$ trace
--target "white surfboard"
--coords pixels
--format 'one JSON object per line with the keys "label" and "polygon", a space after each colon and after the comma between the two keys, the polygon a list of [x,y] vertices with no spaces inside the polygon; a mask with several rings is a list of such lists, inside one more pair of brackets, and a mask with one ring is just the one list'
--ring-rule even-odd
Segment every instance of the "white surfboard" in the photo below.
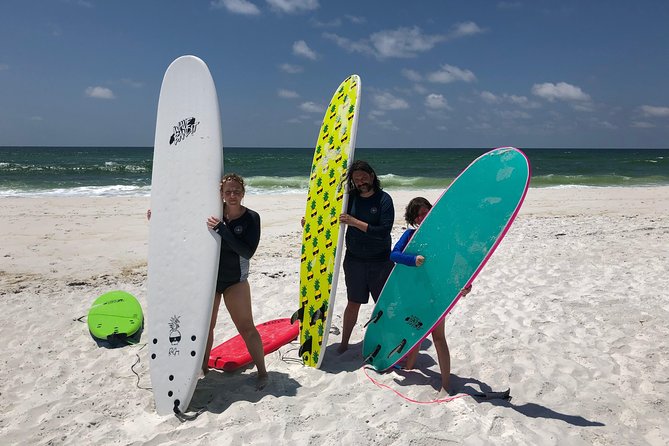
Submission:
{"label": "white surfboard", "polygon": [[205,63],[195,56],[178,57],[168,68],[163,79],[158,105],[151,187],[151,213],[149,237],[147,326],[149,337],[150,372],[157,413],[163,415],[178,412],[186,412],[196,386],[206,346],[213,304],[220,249],[220,238],[207,228],[206,221],[210,215],[223,215],[219,187],[223,166],[222,136],[218,101],[214,82]]}

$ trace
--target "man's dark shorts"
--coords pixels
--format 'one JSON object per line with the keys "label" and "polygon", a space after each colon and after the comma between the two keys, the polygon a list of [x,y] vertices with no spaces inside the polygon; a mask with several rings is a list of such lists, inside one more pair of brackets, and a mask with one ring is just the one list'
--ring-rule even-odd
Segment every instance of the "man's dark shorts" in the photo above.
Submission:
{"label": "man's dark shorts", "polygon": [[381,261],[371,262],[352,259],[347,256],[343,262],[348,301],[363,304],[368,303],[370,292],[375,303],[376,302],[394,265],[393,261]]}

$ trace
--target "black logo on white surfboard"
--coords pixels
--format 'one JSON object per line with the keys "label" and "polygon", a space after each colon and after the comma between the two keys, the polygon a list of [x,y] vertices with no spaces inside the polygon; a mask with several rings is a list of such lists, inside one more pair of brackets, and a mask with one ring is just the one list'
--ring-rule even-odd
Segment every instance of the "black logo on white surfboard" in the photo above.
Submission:
{"label": "black logo on white surfboard", "polygon": [[175,146],[189,136],[195,133],[200,122],[198,120],[196,123],[196,118],[192,117],[181,120],[177,125],[173,126],[174,132],[171,136],[169,141],[170,145],[174,144]]}
{"label": "black logo on white surfboard", "polygon": [[181,339],[181,332],[179,331],[180,321],[180,316],[175,315],[170,318],[170,320],[168,324],[170,329],[169,336],[169,342],[174,347],[170,347],[168,352],[168,356],[176,356],[179,354],[178,345]]}

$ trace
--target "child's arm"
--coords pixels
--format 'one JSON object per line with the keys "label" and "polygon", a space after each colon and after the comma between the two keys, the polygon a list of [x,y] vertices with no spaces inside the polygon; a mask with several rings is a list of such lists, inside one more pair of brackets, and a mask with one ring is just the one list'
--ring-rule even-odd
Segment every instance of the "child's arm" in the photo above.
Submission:
{"label": "child's arm", "polygon": [[415,230],[411,229],[407,229],[395,245],[390,255],[390,260],[394,262],[409,266],[417,266],[416,261],[417,255],[408,254],[403,252]]}

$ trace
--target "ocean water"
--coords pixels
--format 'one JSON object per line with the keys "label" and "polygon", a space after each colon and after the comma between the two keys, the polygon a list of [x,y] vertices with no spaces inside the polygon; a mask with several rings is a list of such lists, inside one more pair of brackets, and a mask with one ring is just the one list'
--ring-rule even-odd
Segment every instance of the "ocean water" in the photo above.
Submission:
{"label": "ocean water", "polygon": [[[24,196],[150,196],[153,147],[0,147],[0,197]],[[522,149],[528,156],[532,169],[531,187],[613,187],[669,185],[669,149]],[[389,191],[400,189],[444,189],[472,160],[491,149],[391,149],[357,148],[355,158],[367,160],[374,167],[382,182],[382,186]],[[313,152],[313,148],[224,148],[224,166],[226,172],[237,172],[247,179],[249,194],[278,194],[301,193],[306,191]]]}

